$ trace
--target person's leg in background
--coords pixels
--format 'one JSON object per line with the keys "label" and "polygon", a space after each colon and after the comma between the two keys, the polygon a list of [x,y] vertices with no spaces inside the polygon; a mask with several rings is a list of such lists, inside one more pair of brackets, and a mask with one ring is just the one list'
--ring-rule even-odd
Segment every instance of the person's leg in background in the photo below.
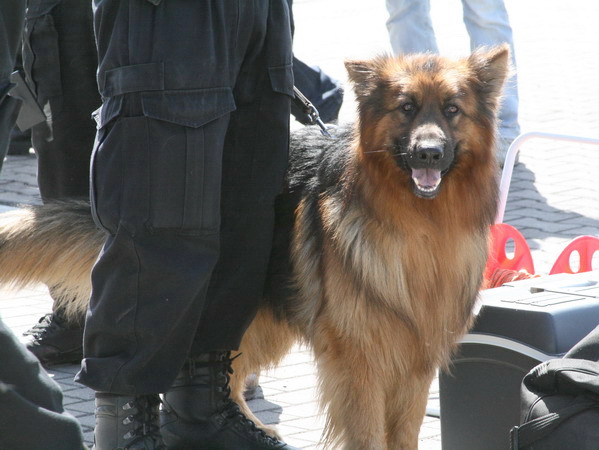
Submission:
{"label": "person's leg in background", "polygon": [[[10,142],[7,153],[8,155],[29,156],[32,145],[31,140],[31,129],[29,129],[22,131],[16,125],[12,131],[10,137]],[[15,70],[20,70],[21,72],[23,68],[22,63],[22,46],[19,46],[16,59]]]}
{"label": "person's leg in background", "polygon": [[[321,119],[324,123],[328,123],[336,121],[343,101],[344,92],[339,81],[333,79],[329,76],[317,66],[309,66],[295,57],[293,59],[293,73],[295,85],[304,96],[306,96],[318,111]],[[310,124],[311,122],[304,112],[294,103],[291,104],[291,112],[297,121],[303,124]],[[292,37],[294,36],[295,28],[292,11],[293,7],[293,0],[287,0],[287,4],[291,15],[290,24]]]}
{"label": "person's leg in background", "polygon": [[7,154],[15,156],[29,156],[31,147],[31,130],[20,131],[18,127],[14,127],[11,133],[10,138],[10,142]]}
{"label": "person's leg in background", "polygon": [[430,0],[386,0],[386,4],[389,15],[387,22],[387,26],[393,51],[397,55],[404,53],[433,52],[438,54],[438,49],[430,14]]}
{"label": "person's leg in background", "polygon": [[38,181],[41,197],[44,202],[69,198],[87,199],[89,195],[89,165],[96,129],[91,113],[101,105],[96,79],[97,53],[94,42],[91,1],[87,0],[29,0],[25,23],[23,59],[28,83],[46,113],[47,121],[33,127],[32,132],[33,145],[38,159]]}
{"label": "person's leg in background", "polygon": [[[516,69],[516,63],[512,32],[507,11],[503,0],[462,0],[463,6],[464,22],[470,37],[471,49],[483,46],[488,46],[506,43],[510,46],[513,69]],[[502,164],[510,144],[520,133],[520,128],[518,120],[518,106],[519,100],[518,95],[517,76],[515,72],[506,84],[501,107],[498,115],[500,120],[498,133],[497,154],[498,161]]]}
{"label": "person's leg in background", "polygon": [[10,96],[8,94],[12,87],[10,80],[10,76],[15,66],[17,49],[21,40],[21,32],[23,25],[23,16],[25,8],[25,0],[4,0],[0,6],[0,170],[6,155],[12,130],[16,121],[20,106],[20,100]]}
{"label": "person's leg in background", "polygon": [[[38,184],[43,203],[74,198],[89,199],[89,165],[96,129],[91,113],[101,105],[96,79],[97,55],[93,32],[92,8],[90,0],[28,0],[24,31],[23,64],[28,83],[47,116],[47,121],[32,127],[32,140],[38,163]],[[27,346],[45,365],[80,362],[82,356],[83,318],[68,320],[60,307],[62,300],[57,301],[50,285],[50,294],[55,300],[52,313],[44,315],[35,326],[25,334],[29,336]]]}
{"label": "person's leg in background", "polygon": [[[293,70],[295,85],[311,102],[318,111],[321,119],[324,123],[328,123],[335,122],[338,118],[339,112],[342,105],[344,92],[340,82],[330,77],[317,66],[309,66],[295,57],[293,59]],[[300,123],[307,124],[306,115],[292,102],[291,113]]]}

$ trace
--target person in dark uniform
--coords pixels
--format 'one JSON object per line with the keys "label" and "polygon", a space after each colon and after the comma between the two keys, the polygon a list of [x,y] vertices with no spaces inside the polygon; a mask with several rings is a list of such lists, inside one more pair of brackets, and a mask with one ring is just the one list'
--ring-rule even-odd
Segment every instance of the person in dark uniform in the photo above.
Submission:
{"label": "person in dark uniform", "polygon": [[[90,0],[28,0],[23,35],[23,67],[27,83],[45,114],[46,120],[31,129],[32,142],[38,161],[38,185],[43,203],[74,198],[89,199],[89,167],[96,129],[92,114],[101,104],[96,80],[97,54],[93,32],[92,4]],[[26,333],[28,337],[27,348],[35,354],[44,365],[67,363],[79,363],[82,357],[83,318],[79,321],[68,318],[55,302],[52,313],[44,315],[34,327]],[[51,295],[54,290],[49,286]]]}
{"label": "person in dark uniform", "polygon": [[[288,152],[290,101],[293,94],[292,56],[289,9],[286,0],[94,0],[94,21],[99,58],[98,85],[104,103],[97,115],[98,131],[92,158],[91,193],[93,218],[109,235],[92,273],[92,294],[84,332],[84,359],[76,380],[96,391],[96,448],[162,448],[162,439],[169,448],[287,449],[292,448],[258,430],[239,410],[229,396],[230,351],[237,349],[243,334],[255,314],[262,295],[273,230],[275,197],[282,187]],[[158,417],[159,393],[164,393],[160,423]]]}
{"label": "person in dark uniform", "polygon": [[[63,410],[61,389],[48,375],[40,365],[36,357],[26,350],[0,319],[0,449],[25,449],[29,450],[58,448],[71,450],[84,448],[81,429],[77,420]],[[10,76],[15,64],[17,47],[20,41],[25,5],[25,0],[3,0],[0,4],[0,90],[0,154],[3,158],[7,150],[10,133],[14,125],[20,106],[20,100],[7,95],[12,87]]]}
{"label": "person in dark uniform", "polygon": [[[38,158],[38,181],[41,196],[44,202],[74,198],[89,198],[89,164],[96,128],[90,114],[101,105],[96,81],[97,55],[93,33],[92,6],[90,0],[28,0],[24,38],[25,71],[27,82],[46,112],[47,120],[33,128],[33,145]],[[44,314],[34,327],[27,331],[27,348],[35,354],[45,366],[66,363],[79,363],[82,357],[83,319],[68,318],[55,302],[52,313]],[[318,109],[324,123],[336,121],[343,99],[343,90],[339,82],[331,78],[319,68],[308,65],[293,57],[293,69],[296,85]],[[301,123],[309,123],[309,118],[293,103],[290,111]],[[21,142],[12,141],[15,146]]]}
{"label": "person in dark uniform", "polygon": [[25,5],[25,0],[9,0],[2,3],[0,10],[0,24],[0,71],[0,169],[1,169],[9,144],[11,131],[16,121],[20,108],[21,101],[18,99],[9,95],[9,91],[13,88],[10,78],[15,65],[17,48],[20,42],[21,31],[23,24],[23,13]]}
{"label": "person in dark uniform", "polygon": [[27,6],[23,38],[23,65],[27,81],[48,119],[32,128],[32,143],[38,159],[38,185],[43,202],[68,198],[88,199],[89,194],[89,165],[96,129],[91,114],[102,104],[96,83],[97,53],[93,37],[92,9],[90,0],[27,0]]}

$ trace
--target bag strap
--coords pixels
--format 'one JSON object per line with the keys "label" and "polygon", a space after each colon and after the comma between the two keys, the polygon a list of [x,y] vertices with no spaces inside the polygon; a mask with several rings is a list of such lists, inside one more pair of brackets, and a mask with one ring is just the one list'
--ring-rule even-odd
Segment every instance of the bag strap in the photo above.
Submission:
{"label": "bag strap", "polygon": [[599,408],[599,403],[591,401],[584,401],[565,408],[557,412],[551,413],[528,422],[519,426],[513,427],[510,433],[511,449],[515,450],[526,447],[547,436],[553,430],[569,418],[586,410],[593,408]]}
{"label": "bag strap", "polygon": [[532,392],[550,394],[563,391],[566,387],[563,383],[567,383],[570,394],[579,393],[592,393],[599,394],[599,362],[576,359],[553,359],[538,365],[524,377],[523,382],[524,386]]}

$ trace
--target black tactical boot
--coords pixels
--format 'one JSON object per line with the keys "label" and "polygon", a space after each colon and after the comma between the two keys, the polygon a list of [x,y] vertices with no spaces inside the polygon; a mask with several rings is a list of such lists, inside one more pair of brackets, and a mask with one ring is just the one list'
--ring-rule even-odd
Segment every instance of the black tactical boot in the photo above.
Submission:
{"label": "black tactical boot", "polygon": [[113,450],[128,449],[167,450],[160,436],[158,414],[160,400],[158,395],[124,396],[100,393],[96,393],[95,406],[96,427],[94,432],[95,442],[93,450]]}
{"label": "black tactical boot", "polygon": [[214,352],[188,359],[173,385],[164,395],[163,408],[161,412],[161,433],[165,443],[169,449],[252,450],[293,450],[294,448],[268,435],[242,414],[237,404],[230,399],[229,377],[232,372],[230,352]]}
{"label": "black tactical boot", "polygon": [[77,323],[73,324],[69,323],[59,312],[45,314],[33,328],[23,334],[29,337],[25,345],[38,359],[42,365],[47,366],[58,364],[73,363],[80,363],[82,358],[83,325]]}

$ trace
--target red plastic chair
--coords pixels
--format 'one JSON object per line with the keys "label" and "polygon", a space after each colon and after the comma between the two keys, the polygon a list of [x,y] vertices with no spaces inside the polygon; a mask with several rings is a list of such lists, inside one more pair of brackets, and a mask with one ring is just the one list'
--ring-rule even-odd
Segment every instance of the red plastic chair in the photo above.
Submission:
{"label": "red plastic chair", "polygon": [[[484,274],[484,278],[488,282],[496,271],[501,269],[505,269],[517,272],[517,271],[524,270],[530,274],[534,274],[534,265],[530,249],[524,237],[517,229],[510,225],[503,223],[499,223],[491,226],[491,238],[489,255]],[[514,254],[511,258],[507,256],[506,249],[506,244],[510,239],[514,241]]]}
{"label": "red plastic chair", "polygon": [[[592,264],[595,252],[599,251],[599,238],[594,236],[579,236],[570,242],[558,257],[549,274],[570,273],[568,274],[587,272],[593,270]],[[571,267],[570,262],[571,256],[574,252],[578,253],[580,260],[579,268],[575,272]]]}

